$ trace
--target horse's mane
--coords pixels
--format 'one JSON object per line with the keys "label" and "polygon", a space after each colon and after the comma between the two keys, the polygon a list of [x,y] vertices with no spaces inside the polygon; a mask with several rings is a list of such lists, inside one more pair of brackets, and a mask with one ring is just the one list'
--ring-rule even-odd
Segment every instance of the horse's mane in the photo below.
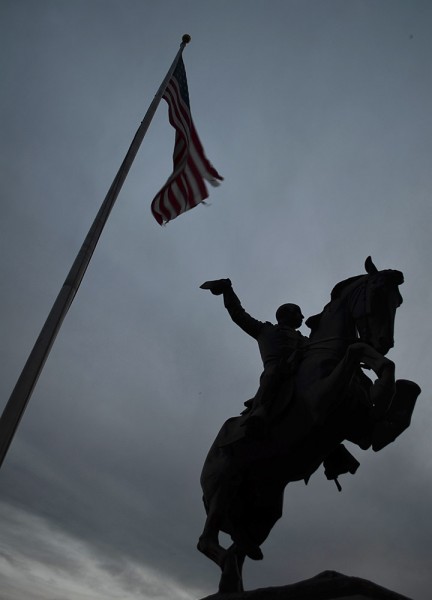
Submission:
{"label": "horse's mane", "polygon": [[[358,276],[354,276],[338,283],[333,289],[330,296],[331,302],[339,298],[345,290],[357,281],[365,277],[365,275],[360,275]],[[305,322],[306,326],[310,328],[312,333],[319,325],[321,318],[323,314],[329,306],[329,302],[324,308],[322,312],[315,315],[310,316]]]}
{"label": "horse's mane", "polygon": [[331,293],[331,301],[332,301],[340,297],[343,291],[352,284],[362,278],[366,277],[366,275],[358,275],[360,276],[355,276],[338,283],[333,289]]}

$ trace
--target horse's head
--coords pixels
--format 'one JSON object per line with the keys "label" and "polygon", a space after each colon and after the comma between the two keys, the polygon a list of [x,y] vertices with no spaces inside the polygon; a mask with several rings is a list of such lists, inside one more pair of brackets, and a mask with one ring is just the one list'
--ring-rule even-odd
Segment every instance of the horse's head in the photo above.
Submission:
{"label": "horse's head", "polygon": [[396,310],[402,303],[402,297],[397,287],[404,282],[403,274],[399,271],[393,270],[386,270],[378,271],[369,256],[365,263],[366,275],[355,277],[338,284],[332,292],[332,300],[346,298],[348,309],[354,321],[360,339],[371,345],[379,352],[384,355],[394,346],[394,322]]}

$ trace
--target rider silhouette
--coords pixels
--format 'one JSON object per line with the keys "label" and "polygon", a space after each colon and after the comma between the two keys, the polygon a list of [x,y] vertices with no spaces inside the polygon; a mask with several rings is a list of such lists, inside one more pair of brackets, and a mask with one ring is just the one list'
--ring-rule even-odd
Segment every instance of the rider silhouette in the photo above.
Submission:
{"label": "rider silhouette", "polygon": [[254,318],[245,311],[233,289],[230,279],[222,279],[203,283],[201,289],[208,289],[215,295],[223,295],[225,306],[232,319],[240,328],[257,341],[264,368],[260,378],[260,384],[256,396],[245,403],[247,407],[244,413],[248,417],[244,422],[246,435],[259,436],[265,432],[270,410],[273,406],[274,399],[281,381],[289,375],[295,352],[302,346],[307,338],[297,331],[304,319],[299,306],[290,303],[284,304],[277,309],[276,314],[277,325],[260,321]]}
{"label": "rider silhouette", "polygon": [[[213,295],[223,295],[224,304],[234,322],[257,341],[264,368],[260,378],[260,384],[256,396],[245,403],[247,407],[243,413],[245,417],[244,422],[245,436],[259,437],[266,433],[269,422],[270,412],[274,405],[280,383],[292,374],[290,367],[297,349],[301,348],[307,338],[297,331],[304,319],[299,307],[294,304],[285,304],[279,307],[276,312],[277,325],[267,322],[262,322],[254,318],[245,311],[233,289],[230,279],[222,279],[203,283],[200,288],[210,290]],[[226,558],[226,552],[219,544],[218,535],[223,514],[237,490],[237,483],[231,481],[229,472],[225,476],[207,509],[207,517],[205,526],[198,543],[198,549],[221,566]],[[236,537],[235,542],[249,558],[257,560],[262,558],[261,549],[248,539]]]}

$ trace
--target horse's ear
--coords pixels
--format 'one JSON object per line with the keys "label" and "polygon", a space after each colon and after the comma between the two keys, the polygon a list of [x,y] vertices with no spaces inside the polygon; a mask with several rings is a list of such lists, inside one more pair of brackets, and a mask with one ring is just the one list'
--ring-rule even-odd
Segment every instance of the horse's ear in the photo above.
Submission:
{"label": "horse's ear", "polygon": [[368,256],[365,262],[365,269],[367,273],[371,275],[376,273],[379,271],[378,270],[374,264],[370,256]]}

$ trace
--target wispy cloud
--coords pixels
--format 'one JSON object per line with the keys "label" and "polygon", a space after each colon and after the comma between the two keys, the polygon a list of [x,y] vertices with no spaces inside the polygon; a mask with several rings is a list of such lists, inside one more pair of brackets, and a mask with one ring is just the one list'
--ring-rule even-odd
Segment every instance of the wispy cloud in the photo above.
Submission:
{"label": "wispy cloud", "polygon": [[191,600],[197,597],[197,593],[180,587],[178,583],[168,577],[130,560],[106,558],[93,552],[90,546],[58,529],[46,520],[0,502],[0,519],[2,523],[2,537],[0,543],[0,570],[2,585],[2,600],[21,600],[27,597],[36,600],[170,600],[175,597],[181,600]]}

